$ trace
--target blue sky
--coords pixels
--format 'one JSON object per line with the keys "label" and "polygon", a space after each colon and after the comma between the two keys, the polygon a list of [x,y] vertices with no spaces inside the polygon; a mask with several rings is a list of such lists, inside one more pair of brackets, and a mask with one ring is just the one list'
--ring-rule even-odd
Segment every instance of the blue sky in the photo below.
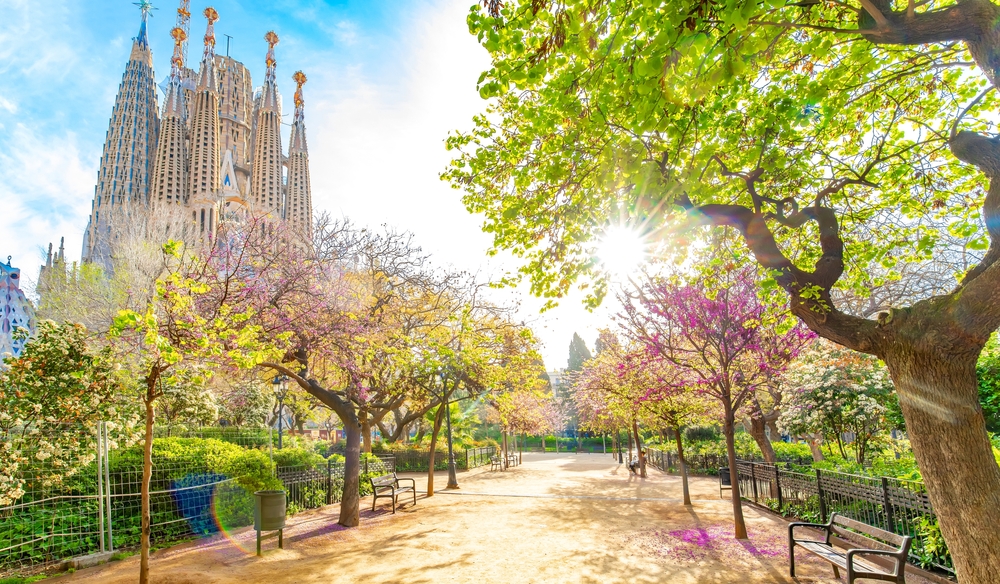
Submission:
{"label": "blue sky", "polygon": [[[479,230],[481,220],[465,212],[458,193],[437,178],[450,159],[442,144],[450,130],[469,127],[472,116],[486,106],[476,92],[475,81],[488,64],[488,56],[468,32],[464,19],[473,0],[274,0],[266,2],[192,0],[190,61],[200,59],[205,23],[201,11],[210,4],[219,12],[217,52],[226,52],[226,34],[233,36],[229,54],[249,67],[256,87],[264,76],[265,32],[274,29],[282,40],[276,49],[279,88],[290,120],[293,71],[302,69],[310,79],[304,88],[314,207],[373,227],[383,224],[415,232],[419,243],[441,264],[495,275],[513,266],[505,260],[486,261],[485,252],[491,240]],[[140,21],[138,8],[128,0],[0,0],[0,201],[5,228],[0,229],[0,257],[12,256],[27,278],[36,278],[44,247],[65,235],[69,259],[78,260],[111,108]],[[569,340],[575,329],[591,343],[596,336],[595,323],[604,320],[583,310],[575,299],[539,318],[536,302],[526,298],[523,313],[544,340],[548,367],[564,367]],[[148,30],[158,82],[168,74],[176,1],[156,2]]]}

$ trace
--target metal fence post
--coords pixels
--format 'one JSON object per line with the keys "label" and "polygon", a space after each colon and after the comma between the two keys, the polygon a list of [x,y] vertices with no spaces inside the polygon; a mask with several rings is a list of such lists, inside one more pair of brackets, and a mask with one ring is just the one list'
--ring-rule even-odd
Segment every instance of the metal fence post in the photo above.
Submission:
{"label": "metal fence post", "polygon": [[827,511],[825,498],[825,494],[822,488],[821,479],[821,470],[816,468],[817,487],[820,509],[820,521],[825,522],[827,519]]}
{"label": "metal fence post", "polygon": [[888,477],[881,477],[883,496],[883,502],[887,523],[887,530],[895,533],[894,515],[893,513],[891,501],[888,488]]}
{"label": "metal fence post", "polygon": [[[754,502],[758,502],[758,492],[755,468],[757,463],[749,462],[751,473],[751,482]],[[738,469],[738,463],[737,461],[737,471]]]}
{"label": "metal fence post", "polygon": [[326,482],[327,498],[327,505],[330,505],[332,502],[332,460],[328,458],[327,463],[327,478]]}
{"label": "metal fence post", "polygon": [[104,426],[103,438],[105,461],[104,471],[105,473],[105,489],[107,508],[106,514],[108,543],[107,550],[112,552],[115,550],[113,539],[112,502],[112,496],[110,476],[110,440],[108,436],[106,422]]}
{"label": "metal fence post", "polygon": [[100,538],[99,545],[99,549],[102,554],[105,550],[105,523],[104,510],[105,506],[104,493],[103,476],[104,466],[102,458],[103,442],[103,422],[98,422],[96,430],[97,434],[96,446],[97,450],[97,494],[98,510],[99,532]]}
{"label": "metal fence post", "polygon": [[777,465],[775,463],[774,468],[775,486],[777,495],[778,507],[778,512],[780,513],[782,509],[783,505],[783,501],[781,488],[780,481],[780,471]]}

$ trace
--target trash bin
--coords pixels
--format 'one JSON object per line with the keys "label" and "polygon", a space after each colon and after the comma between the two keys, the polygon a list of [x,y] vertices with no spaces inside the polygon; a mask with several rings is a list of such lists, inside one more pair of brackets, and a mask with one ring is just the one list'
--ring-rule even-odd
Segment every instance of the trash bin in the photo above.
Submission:
{"label": "trash bin", "polygon": [[281,529],[285,526],[286,506],[286,494],[284,490],[266,490],[255,492],[254,527],[256,531],[273,531]]}
{"label": "trash bin", "polygon": [[262,537],[262,532],[271,531],[277,531],[278,547],[283,549],[283,529],[285,525],[286,507],[286,493],[282,490],[255,491],[254,520],[254,528],[256,532],[256,540],[257,556],[261,556],[261,540],[276,535],[274,534]]}

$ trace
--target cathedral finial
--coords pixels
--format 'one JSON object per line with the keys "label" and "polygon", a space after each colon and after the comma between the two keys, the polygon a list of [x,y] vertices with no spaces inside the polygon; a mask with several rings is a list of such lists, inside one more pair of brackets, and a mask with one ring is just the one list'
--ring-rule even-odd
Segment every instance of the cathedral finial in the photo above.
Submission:
{"label": "cathedral finial", "polygon": [[204,42],[205,47],[204,52],[204,58],[207,59],[214,58],[214,50],[216,41],[214,31],[214,24],[219,18],[218,12],[212,7],[207,7],[203,13],[208,22]]}
{"label": "cathedral finial", "polygon": [[171,30],[171,36],[174,40],[175,44],[173,54],[171,61],[172,65],[172,75],[179,75],[184,65],[184,60],[183,49],[184,43],[188,36],[182,27],[176,27]]}
{"label": "cathedral finial", "polygon": [[269,46],[268,52],[266,57],[267,75],[273,77],[276,64],[276,61],[274,51],[274,47],[279,43],[279,36],[273,31],[268,31],[264,38],[267,42]]}
{"label": "cathedral finial", "polygon": [[307,81],[306,75],[301,71],[297,71],[291,78],[297,83],[297,88],[294,97],[294,101],[296,108],[296,114],[303,107],[304,103],[302,91],[302,87]]}
{"label": "cathedral finial", "polygon": [[[179,28],[184,34],[181,43],[181,55],[183,62],[187,62],[187,40],[190,35],[190,0],[180,0],[175,25],[175,29]],[[171,34],[173,35],[173,30]]]}
{"label": "cathedral finial", "polygon": [[141,14],[141,21],[139,33],[135,40],[144,47],[148,47],[147,28],[147,20],[150,13],[155,8],[149,0],[141,0],[138,2],[133,3],[140,8]]}

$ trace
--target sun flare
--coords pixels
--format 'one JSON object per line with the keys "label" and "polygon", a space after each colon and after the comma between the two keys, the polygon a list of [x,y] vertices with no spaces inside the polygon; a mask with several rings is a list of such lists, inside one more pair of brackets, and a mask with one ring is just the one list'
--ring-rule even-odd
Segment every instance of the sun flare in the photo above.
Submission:
{"label": "sun flare", "polygon": [[647,259],[647,245],[642,235],[635,230],[626,226],[610,226],[599,239],[596,255],[603,269],[617,276],[627,276],[638,271]]}

